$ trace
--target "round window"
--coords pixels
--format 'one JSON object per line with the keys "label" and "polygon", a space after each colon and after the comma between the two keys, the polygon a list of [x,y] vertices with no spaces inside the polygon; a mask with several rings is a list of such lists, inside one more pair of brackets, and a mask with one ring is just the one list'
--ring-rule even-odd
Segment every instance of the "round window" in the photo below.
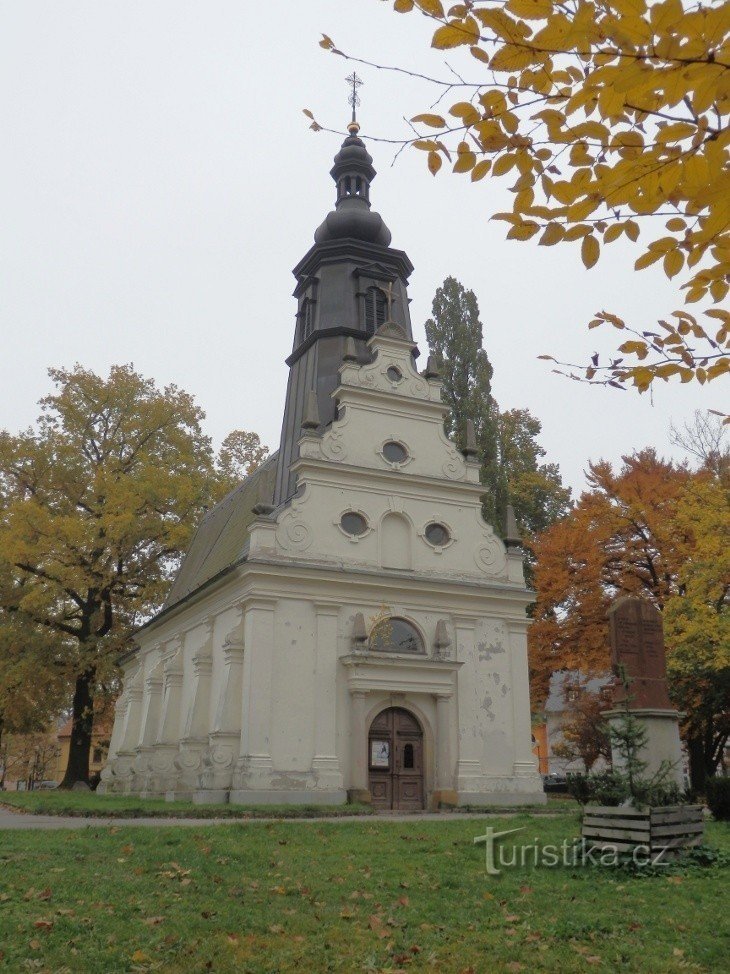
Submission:
{"label": "round window", "polygon": [[350,511],[342,515],[340,522],[340,526],[344,532],[352,536],[359,536],[365,533],[368,527],[366,519],[360,514],[356,512]]}
{"label": "round window", "polygon": [[403,445],[395,441],[387,441],[382,448],[382,453],[386,460],[391,463],[402,463],[408,459],[408,452]]}
{"label": "round window", "polygon": [[386,375],[391,382],[397,383],[401,381],[403,377],[402,374],[398,368],[394,366],[390,366],[386,371]]}
{"label": "round window", "polygon": [[436,547],[441,547],[448,543],[450,539],[450,534],[447,528],[442,524],[434,522],[429,524],[425,530],[425,538],[430,544]]}

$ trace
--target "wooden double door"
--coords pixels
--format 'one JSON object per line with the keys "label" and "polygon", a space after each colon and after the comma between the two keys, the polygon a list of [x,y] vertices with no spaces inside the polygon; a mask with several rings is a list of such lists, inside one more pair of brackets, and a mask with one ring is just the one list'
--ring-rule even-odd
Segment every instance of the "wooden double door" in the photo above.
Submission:
{"label": "wooden double door", "polygon": [[391,810],[421,810],[424,806],[423,759],[423,733],[418,721],[410,712],[401,708],[390,708],[381,712],[372,722],[369,733],[368,742],[369,788],[373,806],[378,809]]}

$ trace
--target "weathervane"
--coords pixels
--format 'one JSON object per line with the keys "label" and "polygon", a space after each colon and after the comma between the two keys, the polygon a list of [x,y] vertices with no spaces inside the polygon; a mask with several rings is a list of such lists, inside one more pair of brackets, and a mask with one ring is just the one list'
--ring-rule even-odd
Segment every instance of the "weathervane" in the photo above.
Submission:
{"label": "weathervane", "polygon": [[356,111],[357,107],[360,103],[360,98],[358,94],[358,88],[365,83],[354,72],[345,79],[347,84],[351,86],[351,92],[348,98],[348,102],[352,107],[352,117],[348,129],[352,134],[356,134],[359,130],[359,125],[356,118]]}

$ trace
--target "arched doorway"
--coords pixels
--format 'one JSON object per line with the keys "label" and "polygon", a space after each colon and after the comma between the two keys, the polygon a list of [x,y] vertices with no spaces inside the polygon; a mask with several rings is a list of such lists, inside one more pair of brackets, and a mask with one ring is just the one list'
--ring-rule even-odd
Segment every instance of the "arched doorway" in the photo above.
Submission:
{"label": "arched doorway", "polygon": [[424,806],[423,767],[423,732],[416,718],[407,710],[400,708],[388,708],[380,713],[372,722],[369,733],[368,748],[369,788],[373,806],[378,809],[409,810],[421,810]]}

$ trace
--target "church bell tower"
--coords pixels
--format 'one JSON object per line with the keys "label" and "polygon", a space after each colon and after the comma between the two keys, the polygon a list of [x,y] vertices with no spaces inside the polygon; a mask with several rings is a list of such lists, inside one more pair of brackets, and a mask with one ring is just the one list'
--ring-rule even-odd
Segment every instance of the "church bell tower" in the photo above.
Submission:
{"label": "church bell tower", "polygon": [[396,323],[412,339],[406,282],[414,269],[405,252],[390,247],[391,234],[381,216],[371,208],[370,191],[376,172],[364,143],[358,136],[360,127],[356,119],[358,77],[350,76],[352,115],[347,134],[330,172],[336,187],[335,206],[315,232],[314,244],[293,270],[297,282],[294,294],[297,304],[293,350],[287,361],[289,372],[274,499],[276,507],[294,494],[296,480],[290,469],[297,456],[303,421],[312,422],[312,416],[305,416],[312,391],[317,395],[319,429],[325,429],[335,417],[336,404],[331,397],[339,382],[339,368],[343,363],[348,338],[353,339],[358,360],[365,363],[371,358],[365,343],[386,320]]}

